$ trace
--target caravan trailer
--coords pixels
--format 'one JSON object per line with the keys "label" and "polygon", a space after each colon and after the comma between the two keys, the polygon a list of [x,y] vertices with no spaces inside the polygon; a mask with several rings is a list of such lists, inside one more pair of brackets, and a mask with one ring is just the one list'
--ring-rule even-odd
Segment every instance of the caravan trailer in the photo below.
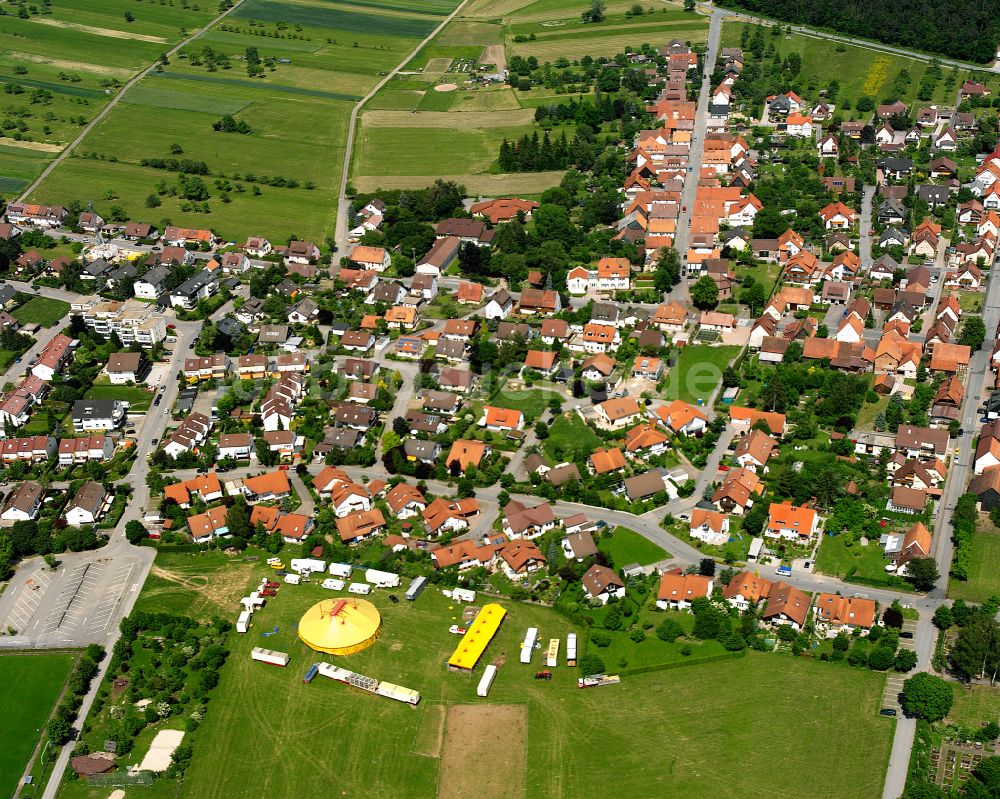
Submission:
{"label": "caravan trailer", "polygon": [[412,601],[416,599],[425,588],[427,584],[427,578],[423,576],[418,576],[412,581],[405,594],[406,599]]}
{"label": "caravan trailer", "polygon": [[372,569],[367,569],[365,575],[365,580],[369,583],[380,588],[393,588],[398,587],[400,583],[400,579],[399,575],[393,573]]}
{"label": "caravan trailer", "polygon": [[535,627],[530,627],[527,631],[525,638],[521,646],[520,659],[521,663],[526,664],[530,663],[531,659],[538,635],[538,629]]}
{"label": "caravan trailer", "polygon": [[326,562],[322,560],[311,558],[296,558],[290,560],[290,569],[295,572],[301,573],[306,572],[313,573],[326,571]]}
{"label": "caravan trailer", "polygon": [[331,578],[327,578],[321,583],[321,587],[325,589],[339,591],[344,589],[345,585],[343,580]]}
{"label": "caravan trailer", "polygon": [[237,622],[236,627],[237,633],[247,633],[251,622],[251,610],[245,610],[240,613]]}
{"label": "caravan trailer", "polygon": [[328,572],[331,576],[345,580],[350,578],[354,568],[350,564],[336,563],[331,563],[328,568]]}
{"label": "caravan trailer", "polygon": [[567,661],[567,666],[576,666],[577,662],[577,637],[576,633],[569,633],[567,636],[566,655]]}
{"label": "caravan trailer", "polygon": [[349,593],[361,595],[368,595],[371,591],[371,586],[366,583],[351,583],[348,588]]}
{"label": "caravan trailer", "polygon": [[253,660],[272,665],[283,667],[287,666],[290,659],[288,654],[259,647],[255,647],[251,652],[251,656]]}
{"label": "caravan trailer", "polygon": [[490,690],[498,669],[496,665],[490,664],[485,667],[483,675],[477,687],[477,695],[484,698],[488,696]]}
{"label": "caravan trailer", "polygon": [[301,581],[301,575],[289,573],[284,576],[283,580],[284,584],[299,585]]}

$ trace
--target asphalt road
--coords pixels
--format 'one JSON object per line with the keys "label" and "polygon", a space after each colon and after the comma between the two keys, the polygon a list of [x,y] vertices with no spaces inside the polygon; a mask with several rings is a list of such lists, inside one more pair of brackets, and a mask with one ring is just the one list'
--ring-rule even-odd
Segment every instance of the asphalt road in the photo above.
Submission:
{"label": "asphalt road", "polygon": [[346,254],[349,229],[347,191],[358,114],[366,103],[389,81],[413,59],[415,55],[435,37],[452,19],[456,17],[470,0],[463,0],[426,38],[413,48],[410,54],[374,86],[353,108],[350,116],[346,142],[345,154],[340,183],[334,236],[338,252]]}
{"label": "asphalt road", "polygon": [[[703,78],[696,109],[695,124],[688,160],[689,171],[685,179],[682,194],[682,209],[678,220],[674,248],[682,258],[682,275],[686,272],[686,257],[690,241],[690,229],[703,154],[709,115],[709,103],[712,91],[711,80],[720,44],[722,16],[714,10],[711,15],[706,54],[704,59]],[[686,301],[689,293],[686,276],[670,294],[674,298]]]}

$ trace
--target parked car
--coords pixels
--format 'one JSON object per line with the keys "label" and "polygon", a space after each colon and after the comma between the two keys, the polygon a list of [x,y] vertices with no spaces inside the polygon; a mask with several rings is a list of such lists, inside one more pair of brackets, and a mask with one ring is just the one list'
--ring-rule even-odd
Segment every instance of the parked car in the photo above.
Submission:
{"label": "parked car", "polygon": [[880,711],[880,715],[891,717],[897,716],[897,710],[893,708],[882,708]]}

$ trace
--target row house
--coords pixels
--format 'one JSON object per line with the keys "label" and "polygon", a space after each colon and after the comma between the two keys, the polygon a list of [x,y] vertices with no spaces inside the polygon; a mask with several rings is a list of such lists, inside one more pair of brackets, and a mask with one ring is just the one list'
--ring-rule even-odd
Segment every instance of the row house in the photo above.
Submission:
{"label": "row house", "polygon": [[38,435],[18,438],[9,438],[0,442],[0,454],[4,463],[10,463],[15,461],[36,462],[44,462],[55,456],[57,452],[57,442],[52,436]]}
{"label": "row house", "polygon": [[194,412],[189,415],[167,439],[163,448],[166,453],[175,459],[184,452],[193,452],[204,443],[207,438],[212,426],[211,420],[205,414]]}
{"label": "row house", "polygon": [[76,438],[65,438],[60,440],[58,447],[59,466],[63,467],[91,461],[105,461],[111,458],[114,452],[114,445],[110,436],[100,435],[93,435]]}

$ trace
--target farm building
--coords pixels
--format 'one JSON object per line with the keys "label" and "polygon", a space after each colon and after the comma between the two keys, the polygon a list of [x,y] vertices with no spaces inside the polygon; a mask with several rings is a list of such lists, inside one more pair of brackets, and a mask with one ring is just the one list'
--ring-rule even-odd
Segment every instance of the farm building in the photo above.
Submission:
{"label": "farm building", "polygon": [[366,649],[374,643],[381,628],[381,616],[376,607],[366,600],[353,598],[325,600],[313,605],[301,618],[298,629],[300,639],[314,650],[335,655],[349,655]]}

